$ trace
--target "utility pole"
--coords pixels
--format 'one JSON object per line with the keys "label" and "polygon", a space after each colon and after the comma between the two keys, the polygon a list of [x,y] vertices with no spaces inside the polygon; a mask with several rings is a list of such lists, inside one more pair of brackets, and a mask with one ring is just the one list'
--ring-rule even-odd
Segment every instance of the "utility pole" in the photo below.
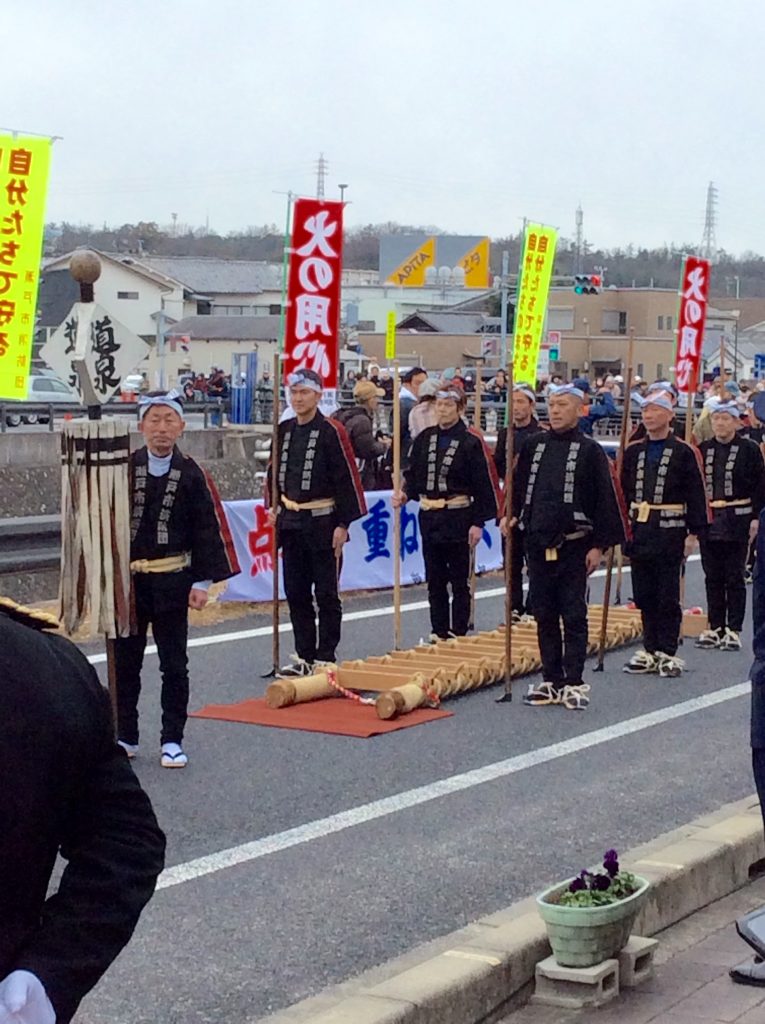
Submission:
{"label": "utility pole", "polygon": [[340,201],[344,203],[344,196],[345,192],[349,186],[347,183],[339,183],[338,187],[340,191]]}
{"label": "utility pole", "polygon": [[575,214],[576,234],[574,261],[574,274],[578,274],[582,273],[583,237],[583,210],[580,202]]}
{"label": "utility pole", "polygon": [[713,182],[709,182],[707,193],[704,230],[700,248],[700,257],[713,261],[717,253],[716,230],[718,191]]}
{"label": "utility pole", "polygon": [[509,251],[503,251],[502,256],[500,293],[501,301],[500,315],[501,321],[501,366],[504,367],[508,364],[508,339],[507,335],[508,293],[509,259]]}
{"label": "utility pole", "polygon": [[324,157],[323,153],[321,153],[317,165],[317,186],[316,199],[325,199],[325,189],[326,177],[328,170],[328,162]]}

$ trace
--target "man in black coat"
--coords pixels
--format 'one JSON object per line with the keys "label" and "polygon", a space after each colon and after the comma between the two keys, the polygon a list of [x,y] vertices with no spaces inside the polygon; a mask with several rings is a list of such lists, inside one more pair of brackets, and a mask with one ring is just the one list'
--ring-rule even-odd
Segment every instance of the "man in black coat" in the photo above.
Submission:
{"label": "man in black coat", "polygon": [[741,649],[740,635],[744,621],[746,605],[745,569],[750,544],[756,537],[760,512],[765,502],[765,463],[758,444],[742,435],[739,429],[741,412],[736,402],[710,404],[710,421],[714,436],[700,445],[706,488],[713,519],[705,535],[699,539],[705,578],[709,626],[697,639],[695,646],[707,650],[737,651]]}
{"label": "man in black coat", "polygon": [[179,397],[173,392],[146,396],[140,400],[140,427],[147,445],[131,455],[131,564],[136,622],[131,636],[115,639],[119,741],[131,758],[138,750],[138,707],[143,659],[150,623],[158,650],[162,680],[162,726],[160,763],[165,768],[185,768],[189,760],[182,747],[189,697],[189,680],[187,650],[189,608],[200,610],[206,606],[208,586],[237,574],[239,567],[228,525],[214,484],[206,472],[175,446],[185,426]]}
{"label": "man in black coat", "polygon": [[[288,376],[290,402],[296,416],[280,423],[277,444],[277,494],[271,494],[272,477],[269,463],[266,498],[271,523],[277,525],[278,542],[282,550],[284,587],[290,613],[296,648],[294,663],[281,669],[280,675],[304,676],[312,673],[316,662],[334,662],[341,635],[342,609],[338,588],[343,547],[347,541],[349,525],[366,514],[367,508],[352,448],[346,431],[340,423],[324,417],[319,408],[323,388],[321,378],[313,370],[299,369]],[[318,608],[318,631],[314,597]]]}
{"label": "man in black coat", "polygon": [[551,430],[529,438],[520,451],[514,495],[514,516],[510,525],[503,517],[502,530],[517,523],[523,534],[529,574],[531,607],[536,620],[543,675],[542,682],[531,685],[523,701],[530,706],[562,706],[570,710],[582,710],[589,705],[589,686],[582,681],[588,635],[586,592],[587,578],[600,564],[605,550],[624,541],[624,529],[619,502],[607,455],[599,444],[579,429],[585,392],[573,383],[550,388],[548,403]]}
{"label": "man in black coat", "polygon": [[[536,407],[536,396],[532,387],[526,383],[514,384],[512,398],[513,440],[514,459],[516,466],[521,449],[526,440],[538,434],[544,430],[535,415]],[[531,601],[524,601],[523,588],[523,574],[524,558],[523,533],[515,526],[513,536],[513,555],[511,581],[511,598],[514,621],[520,621],[523,615],[531,611]],[[502,426],[498,433],[494,454],[494,461],[501,487],[506,482],[508,426]]]}
{"label": "man in black coat", "polygon": [[374,414],[380,399],[384,397],[385,392],[370,381],[363,380],[356,383],[353,390],[355,404],[349,408],[340,410],[333,415],[333,419],[342,424],[348,435],[357,463],[362,486],[365,491],[381,489],[384,482],[388,482],[382,479],[385,470],[381,462],[382,457],[388,452],[391,444],[390,439],[376,438],[374,432]]}
{"label": "man in black coat", "polygon": [[[461,417],[466,403],[461,388],[451,387],[437,392],[436,405],[438,424],[422,431],[413,442],[403,490],[393,495],[393,507],[401,507],[409,499],[420,500],[419,515],[433,634],[440,638],[467,634],[470,618],[470,552],[481,540],[484,523],[498,515],[498,484],[491,456],[480,434],[468,426]],[[452,598],[450,607],[449,586]]]}
{"label": "man in black coat", "polygon": [[671,432],[671,424],[675,412],[671,394],[660,391],[649,393],[641,403],[645,437],[627,446],[622,467],[622,488],[630,516],[632,537],[626,551],[630,558],[634,600],[642,613],[644,649],[637,650],[623,670],[632,674],[658,673],[662,677],[678,677],[685,664],[676,656],[682,621],[680,597],[680,579],[684,558],[694,550],[696,538],[704,533],[708,524],[707,500],[698,452]]}
{"label": "man in black coat", "polygon": [[[68,1024],[85,994],[94,986],[130,938],[163,866],[165,843],[150,804],[119,746],[115,743],[109,698],[87,660],[69,640],[41,631],[52,626],[47,618],[0,598],[0,823],[0,1019],[38,1024]],[[67,862],[54,895],[46,896],[58,854]]]}

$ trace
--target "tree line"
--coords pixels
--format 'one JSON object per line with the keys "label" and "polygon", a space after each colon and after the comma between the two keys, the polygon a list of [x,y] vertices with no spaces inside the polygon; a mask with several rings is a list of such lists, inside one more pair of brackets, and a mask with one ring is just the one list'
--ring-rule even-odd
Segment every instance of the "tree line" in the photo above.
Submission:
{"label": "tree line", "polygon": [[[213,257],[280,262],[283,254],[283,235],[275,224],[256,226],[223,235],[211,229],[180,224],[165,226],[153,222],[97,227],[63,222],[46,225],[46,254],[64,253],[81,246],[91,246],[103,251],[163,256]],[[649,287],[674,288],[678,286],[682,254],[696,251],[693,244],[652,248],[630,245],[613,248],[597,248],[586,242],[579,264],[583,273],[597,272],[597,267],[605,267],[605,284],[621,287]],[[735,297],[737,287],[741,297],[765,296],[765,258],[753,252],[745,252],[738,257],[721,250],[716,255],[712,280],[712,295]],[[351,268],[377,270],[380,238],[384,234],[417,232],[444,234],[439,228],[432,226],[413,226],[389,222],[347,228],[344,241],[344,265]],[[517,267],[520,254],[521,236],[491,239],[491,270],[499,275],[503,250],[509,252],[511,270]],[[571,239],[561,238],[558,245],[554,275],[573,275],[577,266],[576,246]]]}

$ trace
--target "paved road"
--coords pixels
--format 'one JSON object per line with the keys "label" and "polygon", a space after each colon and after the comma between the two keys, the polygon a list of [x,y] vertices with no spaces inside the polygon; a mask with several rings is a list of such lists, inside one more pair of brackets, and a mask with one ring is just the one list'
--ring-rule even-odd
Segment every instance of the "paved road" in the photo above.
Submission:
{"label": "paved road", "polygon": [[[685,644],[689,670],[680,681],[623,675],[623,652],[607,655],[605,674],[591,675],[593,703],[586,713],[495,704],[496,691],[477,692],[450,703],[455,717],[368,741],[192,719],[187,736],[191,765],[185,773],[164,773],[158,765],[157,657],[146,659],[142,754],[135,764],[169,836],[169,871],[132,944],[86,1003],[78,1020],[90,1024],[249,1022],[505,905],[595,860],[606,847],[627,848],[753,790],[748,763],[746,686],[750,655],[697,651]],[[262,622],[238,621],[196,638],[192,652],[193,704],[231,701],[264,692],[259,674],[270,666],[270,639]],[[392,623],[385,595],[346,602],[345,657],[381,652],[390,644]],[[411,590],[403,620],[405,645],[428,633],[423,591]],[[477,615],[479,629],[501,621],[502,603],[495,578],[484,582]],[[699,563],[689,568],[688,603],[700,601]],[[233,850],[233,866],[226,866],[219,852]],[[248,629],[263,635],[237,636]]]}

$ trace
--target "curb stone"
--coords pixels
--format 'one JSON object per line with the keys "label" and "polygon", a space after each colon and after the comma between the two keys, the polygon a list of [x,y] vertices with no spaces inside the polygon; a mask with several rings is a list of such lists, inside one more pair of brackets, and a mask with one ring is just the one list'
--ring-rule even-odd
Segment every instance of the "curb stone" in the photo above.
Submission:
{"label": "curb stone", "polygon": [[[266,1018],[260,1018],[257,1024],[492,1024],[528,1001],[532,992],[536,964],[551,953],[543,923],[537,912],[534,898],[527,898],[376,968]],[[635,923],[635,934],[650,937],[747,884],[765,857],[765,840],[759,802],[754,795],[694,820],[622,855],[623,866],[651,880],[651,888]]]}

